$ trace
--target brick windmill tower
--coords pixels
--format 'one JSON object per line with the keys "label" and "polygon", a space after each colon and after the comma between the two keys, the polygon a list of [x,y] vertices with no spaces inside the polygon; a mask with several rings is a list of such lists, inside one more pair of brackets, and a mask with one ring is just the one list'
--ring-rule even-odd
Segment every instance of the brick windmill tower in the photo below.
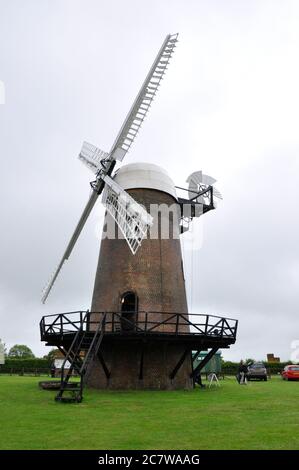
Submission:
{"label": "brick windmill tower", "polygon": [[[214,208],[214,197],[221,197],[213,185],[215,180],[197,171],[188,178],[188,189],[176,188],[168,173],[161,167],[148,163],[127,164],[114,171],[117,161],[121,162],[135,139],[157,91],[177,42],[177,35],[168,35],[165,40],[109,153],[104,152],[85,142],[78,157],[96,174],[96,179],[91,183],[92,193],[62,259],[43,296],[45,302],[63,264],[69,257],[83,227],[99,195],[103,194],[102,201],[106,209],[105,219],[91,307],[90,311],[44,316],[40,324],[41,337],[48,345],[57,346],[65,356],[57,400],[81,401],[83,384],[98,388],[127,389],[172,389],[193,387],[194,379],[204,365],[220,347],[226,347],[235,342],[237,322],[226,318],[188,313],[180,239],[192,219]],[[209,348],[210,352],[194,371],[192,351],[200,352]],[[80,386],[69,381],[74,370],[81,376]],[[187,197],[178,197],[177,189],[186,190]]]}

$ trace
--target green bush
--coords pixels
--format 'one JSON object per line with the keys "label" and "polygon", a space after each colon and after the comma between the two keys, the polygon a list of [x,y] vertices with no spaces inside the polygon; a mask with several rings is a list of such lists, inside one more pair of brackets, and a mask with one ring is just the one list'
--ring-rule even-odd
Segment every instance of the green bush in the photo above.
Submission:
{"label": "green bush", "polygon": [[51,363],[46,359],[35,358],[27,359],[16,359],[6,358],[5,363],[5,364],[0,366],[0,372],[10,372],[12,368],[13,369],[16,370],[20,370],[24,369],[25,371],[29,369],[49,369]]}
{"label": "green bush", "polygon": [[[287,365],[292,363],[290,361],[278,363],[269,363],[265,361],[260,361],[263,362],[267,370],[272,374],[277,374],[281,372],[284,368]],[[222,366],[221,364],[223,374],[224,372],[230,373],[229,374],[238,372],[237,371],[239,366],[239,362],[223,361],[222,362]]]}

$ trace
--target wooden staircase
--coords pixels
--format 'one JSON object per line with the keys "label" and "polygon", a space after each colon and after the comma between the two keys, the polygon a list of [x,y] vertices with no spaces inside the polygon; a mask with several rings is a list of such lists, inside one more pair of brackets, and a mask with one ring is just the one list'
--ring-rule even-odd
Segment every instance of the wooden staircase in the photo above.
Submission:
{"label": "wooden staircase", "polygon": [[[83,400],[83,389],[89,369],[89,365],[97,355],[101,345],[105,330],[105,319],[106,315],[104,315],[102,320],[94,331],[84,330],[82,325],[76,333],[68,351],[61,349],[65,356],[61,370],[61,382],[60,389],[55,399],[55,401],[68,403],[72,402],[79,403]],[[74,372],[75,372],[79,375],[80,379],[78,382],[69,382]],[[66,366],[69,361],[70,366],[67,370]]]}

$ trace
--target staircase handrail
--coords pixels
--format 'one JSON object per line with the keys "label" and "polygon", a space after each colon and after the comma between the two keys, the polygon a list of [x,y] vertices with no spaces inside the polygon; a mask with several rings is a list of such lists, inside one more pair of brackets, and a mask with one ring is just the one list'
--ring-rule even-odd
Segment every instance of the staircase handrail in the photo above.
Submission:
{"label": "staircase handrail", "polygon": [[92,351],[95,343],[98,337],[99,332],[101,331],[100,339],[101,337],[101,340],[104,333],[104,329],[106,320],[106,312],[103,317],[101,323],[100,321],[96,330],[89,348],[85,356],[82,364],[80,370],[81,374],[84,370],[85,366]]}

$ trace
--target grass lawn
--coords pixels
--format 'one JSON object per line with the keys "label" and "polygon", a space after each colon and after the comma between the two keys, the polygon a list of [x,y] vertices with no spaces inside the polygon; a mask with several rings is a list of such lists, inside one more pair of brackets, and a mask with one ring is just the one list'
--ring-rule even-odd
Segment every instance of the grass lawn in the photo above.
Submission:
{"label": "grass lawn", "polygon": [[40,390],[37,385],[40,378],[12,376],[0,376],[0,449],[186,449],[299,449],[299,382],[285,382],[276,377],[267,382],[250,382],[248,386],[239,386],[233,378],[227,378],[221,382],[221,388],[199,389],[188,391],[134,391],[124,392],[85,390],[84,401],[80,404],[63,404],[54,402],[55,392]]}

